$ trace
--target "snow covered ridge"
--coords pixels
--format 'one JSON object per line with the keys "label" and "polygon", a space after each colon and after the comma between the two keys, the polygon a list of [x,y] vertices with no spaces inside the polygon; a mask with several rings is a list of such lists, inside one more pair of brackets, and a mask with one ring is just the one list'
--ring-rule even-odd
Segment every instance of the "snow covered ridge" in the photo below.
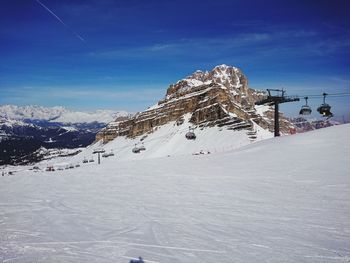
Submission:
{"label": "snow covered ridge", "polygon": [[0,206],[1,210],[0,225],[0,262],[72,262],[76,263],[97,262],[112,263],[121,262],[126,263],[141,256],[146,263],[186,263],[190,262],[213,263],[230,263],[237,262],[260,263],[274,262],[293,263],[299,262],[310,263],[344,263],[350,261],[350,175],[350,125],[340,125],[311,132],[265,140],[234,151],[205,155],[183,156],[131,161],[119,161],[118,151],[113,157],[103,158],[99,166],[97,162],[79,163],[78,155],[71,158],[55,159],[56,171],[46,171],[54,160],[41,162],[35,170],[33,166],[0,168]]}
{"label": "snow covered ridge", "polygon": [[191,75],[179,81],[173,85],[174,88],[171,86],[167,93],[166,100],[178,97],[188,93],[197,91],[196,88],[204,85],[216,85],[224,89],[230,89],[232,93],[239,95],[238,94],[240,89],[243,89],[242,92],[246,92],[247,79],[239,69],[235,67],[223,64],[215,67],[210,71],[205,71],[197,70]]}
{"label": "snow covered ridge", "polygon": [[86,112],[72,111],[60,106],[54,107],[44,107],[35,105],[27,106],[6,105],[2,105],[0,108],[0,116],[8,119],[21,120],[44,120],[53,122],[70,123],[93,123],[91,122],[107,123],[112,121],[116,118],[122,116],[127,116],[131,115],[124,111],[99,110],[92,112]]}
{"label": "snow covered ridge", "polygon": [[[29,124],[22,121],[18,120],[11,119],[0,116],[0,128],[3,126],[11,127],[18,126],[34,126],[31,124]],[[0,130],[1,132],[1,129]]]}

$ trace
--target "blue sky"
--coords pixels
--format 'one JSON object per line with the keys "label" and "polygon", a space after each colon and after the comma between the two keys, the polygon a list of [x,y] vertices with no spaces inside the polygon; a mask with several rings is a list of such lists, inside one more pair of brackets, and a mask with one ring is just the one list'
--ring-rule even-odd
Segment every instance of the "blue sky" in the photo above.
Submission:
{"label": "blue sky", "polygon": [[[173,1],[136,0],[2,0],[0,4],[0,104],[14,104],[21,105],[34,104],[46,106],[62,105],[75,110],[92,110],[102,108],[142,111],[163,97],[168,86],[198,69],[209,70],[220,63],[239,67],[248,77],[250,87],[262,89],[284,87],[290,95],[350,92],[350,2],[346,0],[296,0],[292,1],[224,0]],[[350,97],[344,98],[330,98],[329,103],[333,103],[333,111],[338,115],[350,115]],[[301,102],[281,107],[290,115],[297,115]],[[322,100],[309,102],[316,107]]]}

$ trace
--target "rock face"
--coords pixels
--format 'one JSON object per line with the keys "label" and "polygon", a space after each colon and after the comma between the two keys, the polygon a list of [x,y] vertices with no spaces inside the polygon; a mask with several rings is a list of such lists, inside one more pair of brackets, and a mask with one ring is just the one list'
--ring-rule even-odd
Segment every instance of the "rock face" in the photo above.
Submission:
{"label": "rock face", "polygon": [[[174,120],[177,125],[182,125],[185,116],[189,116],[189,122],[195,127],[199,127],[224,126],[228,129],[235,130],[247,129],[250,134],[254,133],[254,123],[266,129],[273,130],[273,110],[266,106],[264,111],[256,111],[254,103],[266,94],[263,92],[248,88],[248,80],[240,70],[234,67],[223,65],[219,65],[209,72],[198,71],[187,77],[168,87],[165,98],[159,101],[156,105],[149,108],[145,111],[128,118],[119,118],[109,124],[96,135],[96,141],[102,140],[105,143],[110,141],[119,136],[124,136],[132,138],[151,132],[158,127]],[[287,133],[291,124],[282,117],[281,119],[283,123],[280,128],[281,132]]]}

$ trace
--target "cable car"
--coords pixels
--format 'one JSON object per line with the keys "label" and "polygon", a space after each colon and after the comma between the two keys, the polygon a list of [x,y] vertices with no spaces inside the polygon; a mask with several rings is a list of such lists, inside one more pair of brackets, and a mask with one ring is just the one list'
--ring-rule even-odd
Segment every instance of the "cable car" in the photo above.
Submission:
{"label": "cable car", "polygon": [[308,101],[308,97],[305,97],[306,104],[301,107],[299,114],[302,115],[310,115],[312,111],[310,107],[309,105],[308,107],[307,99]]}
{"label": "cable car", "polygon": [[187,132],[185,136],[187,140],[195,140],[196,138],[196,134],[195,136],[194,129],[190,127],[189,126],[189,131]]}
{"label": "cable car", "polygon": [[333,117],[333,115],[330,110],[331,108],[331,106],[329,104],[325,103],[325,99],[327,95],[326,93],[323,93],[323,104],[320,105],[317,109],[318,112],[324,117],[329,117],[327,118]]}

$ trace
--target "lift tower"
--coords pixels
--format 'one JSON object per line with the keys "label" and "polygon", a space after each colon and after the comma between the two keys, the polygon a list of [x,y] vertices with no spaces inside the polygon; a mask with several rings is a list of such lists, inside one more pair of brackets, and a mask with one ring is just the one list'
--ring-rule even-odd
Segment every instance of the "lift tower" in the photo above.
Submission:
{"label": "lift tower", "polygon": [[[285,92],[282,88],[282,90],[276,89],[267,89],[268,93],[268,97],[264,99],[255,103],[257,105],[270,105],[268,106],[274,105],[274,135],[275,137],[280,136],[279,129],[279,104],[289,102],[299,101],[300,99],[297,97],[287,97],[285,96]],[[275,96],[271,95],[271,91],[278,93]]]}

